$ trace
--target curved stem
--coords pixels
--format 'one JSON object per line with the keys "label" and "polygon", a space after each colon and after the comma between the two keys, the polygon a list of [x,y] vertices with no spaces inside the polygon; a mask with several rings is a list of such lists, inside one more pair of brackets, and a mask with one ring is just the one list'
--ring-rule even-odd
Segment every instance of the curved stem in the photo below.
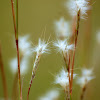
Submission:
{"label": "curved stem", "polygon": [[73,57],[72,64],[71,75],[71,79],[70,90],[70,94],[72,94],[72,90],[73,78],[73,72],[75,59],[75,54],[77,42],[78,35],[79,31],[79,27],[80,17],[80,9],[77,14],[77,24],[76,22],[77,26],[76,24],[75,35],[75,47]]}
{"label": "curved stem", "polygon": [[36,75],[32,76],[29,87],[27,96],[27,100],[29,100],[29,95],[32,83],[35,76]]}
{"label": "curved stem", "polygon": [[66,90],[67,90],[69,91],[65,92],[67,96],[67,100],[70,100],[70,54],[68,57],[67,52],[65,55],[64,52],[62,52],[64,60],[66,66],[65,70],[69,71],[68,72],[68,76],[65,76],[69,78],[69,87],[67,88],[66,86]]}
{"label": "curved stem", "polygon": [[8,100],[8,94],[7,89],[6,80],[5,76],[3,63],[2,58],[1,47],[1,43],[0,46],[0,67],[1,73],[3,84],[4,94],[5,100]]}

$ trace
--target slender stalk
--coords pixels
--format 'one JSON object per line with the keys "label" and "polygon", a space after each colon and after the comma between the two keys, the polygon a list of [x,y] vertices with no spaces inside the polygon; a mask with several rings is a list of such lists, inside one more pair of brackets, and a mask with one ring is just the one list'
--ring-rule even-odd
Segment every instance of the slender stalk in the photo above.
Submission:
{"label": "slender stalk", "polygon": [[16,41],[17,53],[18,66],[18,75],[19,83],[20,95],[20,99],[22,100],[22,92],[21,83],[20,70],[20,61],[19,50],[18,37],[18,0],[16,0],[16,31],[17,29],[16,34]]}
{"label": "slender stalk", "polygon": [[[67,98],[66,96],[67,100],[70,100],[70,54],[68,58],[67,52],[65,55],[64,52],[62,52],[65,63],[66,67],[65,70],[69,71],[68,72],[69,83],[69,87],[66,87],[67,92],[65,92],[67,96]],[[67,76],[66,75],[66,77],[67,77]]]}
{"label": "slender stalk", "polygon": [[22,94],[21,83],[20,70],[20,64],[19,53],[18,40],[16,41],[17,51],[17,55],[18,67],[18,75],[19,85],[20,95],[20,99],[22,100]]}
{"label": "slender stalk", "polygon": [[69,55],[68,68],[68,72],[69,84],[68,91],[68,95],[67,99],[70,100],[71,99],[70,96],[70,81],[71,83],[70,76],[70,55]]}
{"label": "slender stalk", "polygon": [[29,95],[32,83],[35,76],[36,72],[40,59],[41,55],[39,55],[37,54],[33,67],[31,80],[30,83],[27,96],[27,100],[29,100]]}
{"label": "slender stalk", "polygon": [[15,34],[15,40],[16,38],[16,33],[17,35],[16,28],[16,22],[15,15],[14,6],[13,2],[14,4],[13,0],[11,0],[12,11],[13,19],[14,28]]}
{"label": "slender stalk", "polygon": [[18,39],[18,0],[16,0],[16,29],[17,33],[16,31],[17,35],[16,33],[16,39]]}
{"label": "slender stalk", "polygon": [[18,75],[19,85],[20,95],[20,99],[22,100],[22,94],[21,83],[20,70],[20,64],[19,51],[18,38],[18,0],[16,0],[16,20],[15,18],[15,14],[14,9],[13,0],[11,0],[12,10],[13,20],[14,26],[15,36],[16,44],[17,54],[18,68]]}
{"label": "slender stalk", "polygon": [[4,94],[5,100],[8,100],[8,95],[7,88],[5,75],[3,63],[2,58],[1,47],[1,43],[0,45],[0,67],[2,80],[3,84]]}
{"label": "slender stalk", "polygon": [[29,95],[32,83],[35,76],[35,75],[31,77],[31,79],[30,84],[28,89],[27,100],[29,100]]}
{"label": "slender stalk", "polygon": [[84,99],[84,95],[86,90],[86,84],[82,89],[82,94],[81,92],[80,100],[83,100]]}
{"label": "slender stalk", "polygon": [[68,88],[67,99],[68,100],[70,100],[70,90],[68,86]]}
{"label": "slender stalk", "polygon": [[79,27],[80,17],[80,9],[77,14],[77,24],[75,32],[75,47],[76,49],[78,35],[79,31]]}
{"label": "slender stalk", "polygon": [[69,58],[68,67],[68,71],[69,83],[69,90],[68,94],[69,96],[69,100],[71,99],[70,94],[70,87],[71,83],[69,82],[71,82],[70,77],[70,56],[69,54]]}
{"label": "slender stalk", "polygon": [[70,94],[69,87],[65,87],[67,88],[64,90],[66,97],[65,95],[65,100],[70,100]]}
{"label": "slender stalk", "polygon": [[[68,91],[66,90],[64,90],[65,94],[65,100],[68,100]],[[67,88],[66,87],[66,89],[67,89]]]}
{"label": "slender stalk", "polygon": [[68,64],[67,53],[65,53],[62,51],[63,58],[65,63],[65,67],[66,65],[65,70],[69,71],[68,70]]}
{"label": "slender stalk", "polygon": [[74,41],[75,32],[76,28],[76,19],[77,21],[76,16],[74,16],[72,26],[72,32],[71,43],[75,42]]}
{"label": "slender stalk", "polygon": [[[69,54],[69,59],[68,66],[68,70],[69,82],[70,83],[70,56]],[[68,85],[70,86],[70,84]]]}
{"label": "slender stalk", "polygon": [[75,35],[75,47],[73,57],[72,63],[71,76],[71,80],[70,84],[71,82],[70,87],[70,94],[72,94],[72,90],[73,78],[73,72],[75,59],[75,54],[77,42],[78,35],[79,31],[79,27],[80,17],[80,9],[77,14],[77,24],[76,22],[77,26],[76,24]]}

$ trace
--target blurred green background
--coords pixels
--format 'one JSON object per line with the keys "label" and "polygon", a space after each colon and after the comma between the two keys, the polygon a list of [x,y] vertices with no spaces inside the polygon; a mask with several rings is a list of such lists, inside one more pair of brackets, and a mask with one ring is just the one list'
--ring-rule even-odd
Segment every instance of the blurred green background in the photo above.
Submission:
{"label": "blurred green background", "polygon": [[[67,0],[19,0],[19,35],[22,36],[29,34],[30,36],[30,40],[35,46],[38,42],[39,37],[44,39],[47,40],[51,35],[50,41],[55,41],[56,39],[54,26],[54,22],[55,20],[59,20],[63,15],[66,20],[72,20],[72,19],[69,14],[64,5],[65,1]],[[88,68],[93,67],[96,78],[89,83],[86,92],[84,100],[100,100],[100,60],[100,44],[97,43],[96,38],[96,34],[99,29],[100,25],[100,0],[92,0],[91,3],[92,7],[90,17],[89,17],[85,20],[81,20],[79,37],[78,38],[78,44],[76,57],[75,66],[75,73],[80,73],[83,66],[85,66]],[[34,79],[31,90],[30,95],[30,100],[36,100],[43,94],[47,91],[52,88],[58,88],[61,94],[60,96],[61,96],[60,100],[64,100],[64,94],[61,88],[53,83],[54,81],[54,75],[56,75],[62,67],[64,65],[63,62],[62,56],[58,53],[57,53],[55,49],[51,44],[50,46],[50,54],[47,54],[43,55],[39,64],[35,79]],[[12,17],[11,2],[10,0],[0,0],[0,40],[2,47],[2,52],[4,67],[5,72],[6,76],[7,85],[9,98],[11,98],[12,94],[12,87],[14,79],[14,75],[11,73],[9,64],[10,60],[16,56],[16,50],[13,45],[14,35],[13,21]],[[27,93],[31,76],[31,73],[33,62],[35,55],[32,55],[30,59],[30,65],[28,66],[29,70],[28,69],[27,74],[24,75],[23,84],[23,100],[27,100]],[[73,100],[79,100],[80,92],[81,94],[81,89],[78,85],[74,83],[73,90]],[[4,97],[3,92],[2,82],[1,77],[1,73],[0,76],[0,100]],[[46,29],[45,34],[42,34],[45,29]]]}

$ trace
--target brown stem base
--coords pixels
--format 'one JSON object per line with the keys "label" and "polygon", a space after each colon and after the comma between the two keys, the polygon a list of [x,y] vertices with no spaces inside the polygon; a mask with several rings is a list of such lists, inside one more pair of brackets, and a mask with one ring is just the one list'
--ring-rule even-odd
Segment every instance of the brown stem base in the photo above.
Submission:
{"label": "brown stem base", "polygon": [[84,98],[85,93],[86,89],[86,84],[82,89],[82,94],[81,92],[80,100],[83,100]]}

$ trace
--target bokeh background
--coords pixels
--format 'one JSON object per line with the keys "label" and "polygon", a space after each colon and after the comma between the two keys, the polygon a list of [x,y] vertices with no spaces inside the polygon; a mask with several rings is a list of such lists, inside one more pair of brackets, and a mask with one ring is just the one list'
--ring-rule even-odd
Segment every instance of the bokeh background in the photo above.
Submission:
{"label": "bokeh background", "polygon": [[[33,46],[37,44],[38,42],[39,37],[46,40],[50,37],[50,41],[55,41],[56,39],[55,31],[54,26],[54,20],[58,20],[62,17],[69,21],[72,20],[72,19],[69,14],[64,5],[65,1],[67,0],[19,0],[19,35],[22,36],[26,35],[30,35],[29,41],[33,44]],[[87,19],[83,20],[81,20],[80,29],[78,40],[78,44],[77,48],[75,66],[75,73],[77,73],[80,77],[81,68],[84,66],[88,68],[94,68],[94,73],[96,77],[96,78],[89,83],[86,92],[84,100],[99,100],[100,98],[100,49],[100,45],[97,40],[96,36],[98,31],[100,28],[100,0],[91,0],[92,9],[87,13],[89,14]],[[54,82],[54,77],[60,70],[64,64],[63,65],[63,60],[61,55],[60,54],[56,52],[55,48],[51,45],[50,46],[50,54],[47,54],[43,55],[39,64],[35,79],[32,85],[32,86],[30,94],[30,100],[37,100],[40,96],[44,94],[49,90],[53,88],[57,88],[60,92],[60,100],[64,100],[64,94],[62,90],[59,85],[55,85]],[[14,47],[14,32],[12,14],[11,5],[11,1],[9,0],[0,0],[0,40],[2,47],[2,52],[4,67],[6,78],[8,93],[9,98],[13,97],[12,96],[12,88],[14,79],[14,75],[12,73],[10,69],[10,60],[15,57],[16,57],[16,50]],[[33,63],[35,56],[36,55],[31,55],[30,59],[30,63],[28,67],[27,73],[24,75],[23,84],[23,100],[27,100],[27,93],[31,76],[31,72]],[[79,99],[81,91],[80,85],[79,87],[74,81],[73,90],[73,100],[79,100]],[[2,84],[1,73],[0,76],[0,100],[4,97]],[[45,30],[45,34],[43,34],[44,32]]]}

